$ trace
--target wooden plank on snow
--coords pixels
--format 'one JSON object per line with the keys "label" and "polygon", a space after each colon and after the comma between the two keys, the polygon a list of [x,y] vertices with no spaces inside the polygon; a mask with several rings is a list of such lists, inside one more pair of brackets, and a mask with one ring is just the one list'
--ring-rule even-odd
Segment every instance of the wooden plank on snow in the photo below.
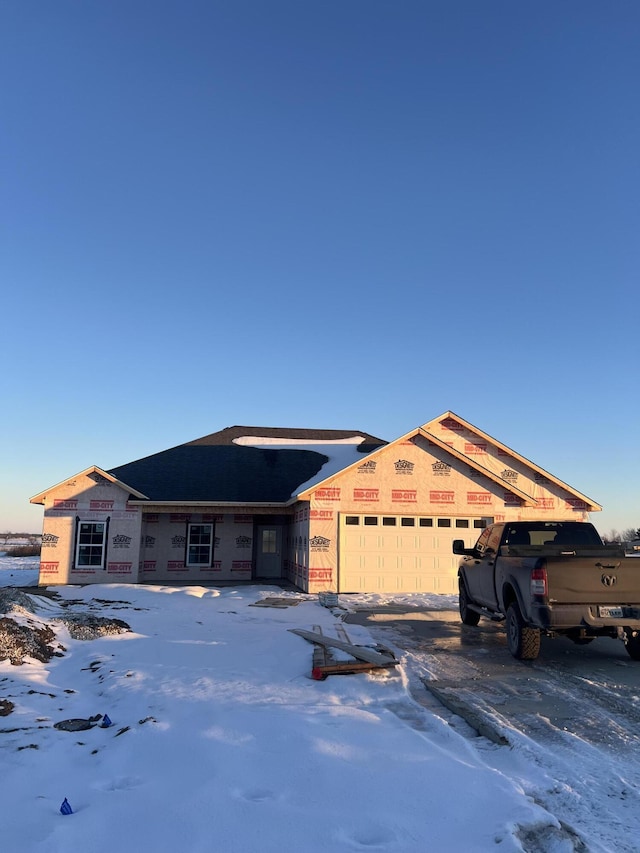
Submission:
{"label": "wooden plank on snow", "polygon": [[363,672],[374,672],[386,668],[376,664],[372,664],[368,662],[353,659],[349,661],[332,661],[312,667],[312,678],[315,680],[324,680],[328,675],[345,674],[353,674]]}
{"label": "wooden plank on snow", "polygon": [[371,649],[362,646],[358,646],[325,636],[321,634],[300,629],[287,629],[292,633],[296,634],[313,643],[331,648],[337,648],[349,654],[356,659],[366,661],[372,664],[380,666],[386,666],[395,665],[399,662],[393,658],[381,654]]}

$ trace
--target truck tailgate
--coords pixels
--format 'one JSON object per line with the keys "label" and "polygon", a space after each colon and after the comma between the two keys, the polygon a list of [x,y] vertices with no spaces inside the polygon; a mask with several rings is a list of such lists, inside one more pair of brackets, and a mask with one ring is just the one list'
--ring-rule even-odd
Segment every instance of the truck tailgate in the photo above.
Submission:
{"label": "truck tailgate", "polygon": [[588,558],[577,556],[555,556],[546,558],[549,602],[567,604],[633,604],[640,605],[640,560],[622,557]]}

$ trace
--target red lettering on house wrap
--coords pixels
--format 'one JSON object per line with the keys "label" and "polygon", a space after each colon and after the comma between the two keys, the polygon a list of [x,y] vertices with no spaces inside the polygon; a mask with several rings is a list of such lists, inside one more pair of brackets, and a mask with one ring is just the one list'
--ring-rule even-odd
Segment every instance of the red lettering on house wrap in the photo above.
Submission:
{"label": "red lettering on house wrap", "polygon": [[430,503],[451,504],[455,503],[455,495],[453,491],[429,491],[429,499]]}
{"label": "red lettering on house wrap", "polygon": [[331,521],[334,517],[334,509],[312,509],[310,512],[310,520],[327,520]]}
{"label": "red lettering on house wrap", "polygon": [[62,499],[54,499],[53,504],[53,509],[77,509],[78,503],[77,499],[70,500]]}
{"label": "red lettering on house wrap", "polygon": [[541,509],[550,509],[550,510],[555,508],[555,499],[552,497],[543,497],[541,498],[536,498],[537,507]]}
{"label": "red lettering on house wrap", "polygon": [[417,490],[401,490],[393,489],[391,495],[392,502],[413,503],[417,502]]}
{"label": "red lettering on house wrap", "polygon": [[112,500],[90,500],[90,510],[95,511],[104,510],[108,511],[113,509],[114,501]]}
{"label": "red lettering on house wrap", "polygon": [[586,510],[587,506],[586,502],[580,499],[566,499],[565,503],[567,508],[578,510]]}
{"label": "red lettering on house wrap", "polygon": [[311,581],[332,581],[333,575],[333,569],[315,569],[309,568],[308,579]]}
{"label": "red lettering on house wrap", "polygon": [[379,489],[368,489],[354,488],[353,493],[353,501],[376,502],[379,500]]}
{"label": "red lettering on house wrap", "polygon": [[440,424],[441,428],[448,431],[454,431],[459,432],[463,431],[464,427],[458,422],[452,418],[445,418]]}
{"label": "red lettering on house wrap", "polygon": [[476,505],[481,504],[490,504],[492,500],[492,495],[487,492],[467,492],[467,503]]}
{"label": "red lettering on house wrap", "polygon": [[464,452],[469,455],[487,454],[487,444],[483,443],[465,442],[464,447]]}
{"label": "red lettering on house wrap", "polygon": [[313,497],[318,500],[340,501],[340,488],[323,488],[317,490],[313,493]]}
{"label": "red lettering on house wrap", "polygon": [[113,563],[108,563],[107,570],[109,574],[132,574],[132,563],[125,563],[115,562]]}

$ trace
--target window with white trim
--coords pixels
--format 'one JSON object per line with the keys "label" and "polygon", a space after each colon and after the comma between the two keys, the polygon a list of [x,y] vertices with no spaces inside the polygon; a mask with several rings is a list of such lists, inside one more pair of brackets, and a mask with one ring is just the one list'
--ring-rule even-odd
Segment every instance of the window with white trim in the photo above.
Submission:
{"label": "window with white trim", "polygon": [[187,549],[186,566],[210,566],[212,562],[213,530],[213,524],[188,523]]}
{"label": "window with white trim", "polygon": [[106,536],[107,522],[88,522],[78,521],[75,566],[79,568],[90,568],[99,569],[104,568],[106,545]]}

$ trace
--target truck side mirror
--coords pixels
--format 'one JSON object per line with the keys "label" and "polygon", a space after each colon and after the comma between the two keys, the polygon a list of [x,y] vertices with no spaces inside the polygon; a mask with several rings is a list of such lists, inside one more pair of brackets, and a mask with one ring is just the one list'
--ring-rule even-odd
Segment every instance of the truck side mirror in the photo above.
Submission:
{"label": "truck side mirror", "polygon": [[453,553],[457,555],[463,555],[467,553],[467,549],[465,547],[464,540],[460,539],[457,539],[452,542]]}

